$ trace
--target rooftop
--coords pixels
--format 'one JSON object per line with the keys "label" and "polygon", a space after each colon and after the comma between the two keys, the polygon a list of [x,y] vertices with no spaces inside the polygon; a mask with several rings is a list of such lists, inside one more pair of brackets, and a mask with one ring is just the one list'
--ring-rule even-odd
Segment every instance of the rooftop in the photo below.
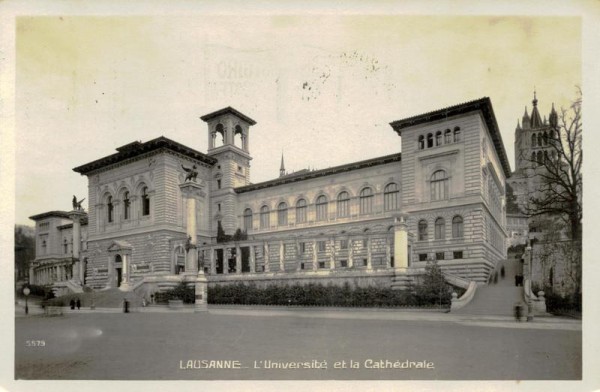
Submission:
{"label": "rooftop", "polygon": [[136,141],[117,148],[117,153],[107,156],[75,168],[72,170],[83,175],[110,165],[121,162],[134,157],[154,151],[166,150],[170,150],[210,165],[214,165],[217,161],[216,159],[162,136],[144,143]]}
{"label": "rooftop", "polygon": [[236,193],[243,193],[280,185],[326,176],[359,169],[383,164],[401,161],[401,153],[397,153],[391,155],[365,160],[347,164],[314,171],[304,170],[271,180],[259,183],[236,188],[235,189]]}
{"label": "rooftop", "polygon": [[395,121],[390,123],[393,129],[400,135],[402,129],[434,121],[443,120],[456,115],[464,114],[480,110],[490,133],[506,177],[510,177],[511,173],[510,166],[492,106],[491,101],[488,96],[479,99],[467,102],[418,115]]}
{"label": "rooftop", "polygon": [[233,108],[229,106],[227,107],[213,112],[200,117],[205,122],[210,120],[213,118],[220,116],[224,114],[232,114],[242,119],[247,122],[251,125],[255,125],[256,121],[252,119],[240,112]]}
{"label": "rooftop", "polygon": [[51,211],[31,216],[28,218],[35,221],[43,219],[50,217],[56,217],[70,219],[69,216],[68,212],[64,211],[60,211],[56,210],[58,211]]}

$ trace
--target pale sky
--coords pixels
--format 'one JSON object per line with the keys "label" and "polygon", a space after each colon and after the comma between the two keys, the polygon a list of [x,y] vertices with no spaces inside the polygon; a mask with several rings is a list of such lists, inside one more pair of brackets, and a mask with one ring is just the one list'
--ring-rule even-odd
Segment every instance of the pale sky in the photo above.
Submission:
{"label": "pale sky", "polygon": [[535,86],[542,116],[548,114],[553,101],[557,107],[568,106],[581,82],[581,20],[576,17],[310,16],[198,16],[116,17],[18,17],[16,39],[16,224],[34,224],[27,217],[49,210],[70,210],[72,194],[87,198],[87,179],[71,169],[115,152],[115,148],[136,140],[147,141],[162,135],[205,153],[207,146],[207,126],[198,117],[230,105],[258,122],[250,131],[251,181],[258,182],[278,177],[282,150],[288,172],[309,167],[318,169],[399,152],[400,140],[388,122],[487,96],[491,98],[511,166],[514,170],[514,129],[526,106],[530,110]]}

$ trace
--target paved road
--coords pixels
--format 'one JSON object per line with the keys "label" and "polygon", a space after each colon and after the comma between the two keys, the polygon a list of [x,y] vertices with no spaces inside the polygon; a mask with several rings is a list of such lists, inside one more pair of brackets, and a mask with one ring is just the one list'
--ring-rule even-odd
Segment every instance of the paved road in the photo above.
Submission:
{"label": "paved road", "polygon": [[[60,317],[21,317],[16,319],[16,377],[22,379],[137,379],[141,380],[180,379],[412,379],[481,379],[581,379],[581,328],[530,328],[523,324],[516,328],[517,323],[484,323],[473,321],[441,321],[442,314],[427,320],[390,319],[376,314],[366,317],[364,312],[344,313],[327,312],[310,316],[306,313],[273,314],[247,313],[214,309],[211,313],[140,313],[70,314]],[[227,361],[240,369],[181,368],[211,365],[204,361]],[[298,369],[266,369],[267,360],[283,366],[298,366]],[[399,367],[386,369],[368,368],[379,365],[381,360],[384,366]],[[40,339],[46,343],[43,347],[35,346]],[[347,368],[334,368],[336,362],[343,366]],[[350,361],[358,367],[351,369]],[[434,366],[429,369],[416,366]]]}

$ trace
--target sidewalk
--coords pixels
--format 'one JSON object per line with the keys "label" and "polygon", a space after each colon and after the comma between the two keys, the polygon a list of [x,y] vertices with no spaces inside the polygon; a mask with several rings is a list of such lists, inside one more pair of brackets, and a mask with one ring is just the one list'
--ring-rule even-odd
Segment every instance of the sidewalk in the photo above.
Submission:
{"label": "sidewalk", "polygon": [[[226,316],[230,315],[260,317],[284,317],[362,320],[417,321],[450,322],[470,326],[529,329],[547,329],[581,331],[583,326],[581,320],[553,316],[537,317],[531,322],[516,322],[513,317],[503,316],[473,315],[446,313],[442,310],[358,308],[306,307],[262,306],[242,305],[208,305],[208,314]],[[165,306],[154,306],[131,308],[130,313],[194,313],[193,306],[187,306],[182,309],[172,309]],[[97,308],[93,310],[89,308],[84,308],[71,310],[70,307],[62,307],[63,315],[103,313],[123,313],[122,308]],[[39,305],[29,306],[29,316],[43,316],[44,312]],[[26,317],[23,304],[16,304],[15,317]],[[207,314],[199,312],[199,316]]]}

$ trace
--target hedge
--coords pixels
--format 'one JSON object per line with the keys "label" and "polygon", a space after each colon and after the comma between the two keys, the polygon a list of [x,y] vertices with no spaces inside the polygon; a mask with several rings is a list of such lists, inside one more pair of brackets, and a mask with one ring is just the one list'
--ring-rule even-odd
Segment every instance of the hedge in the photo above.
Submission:
{"label": "hedge", "polygon": [[[347,282],[342,286],[316,284],[312,283],[305,285],[295,284],[286,286],[271,284],[264,287],[259,287],[254,284],[239,283],[213,286],[208,288],[208,304],[281,305],[310,306],[366,307],[426,306],[439,305],[439,298],[424,298],[413,291],[392,290],[391,288],[371,287],[351,287]],[[448,307],[450,303],[449,297],[442,301],[442,307]]]}

